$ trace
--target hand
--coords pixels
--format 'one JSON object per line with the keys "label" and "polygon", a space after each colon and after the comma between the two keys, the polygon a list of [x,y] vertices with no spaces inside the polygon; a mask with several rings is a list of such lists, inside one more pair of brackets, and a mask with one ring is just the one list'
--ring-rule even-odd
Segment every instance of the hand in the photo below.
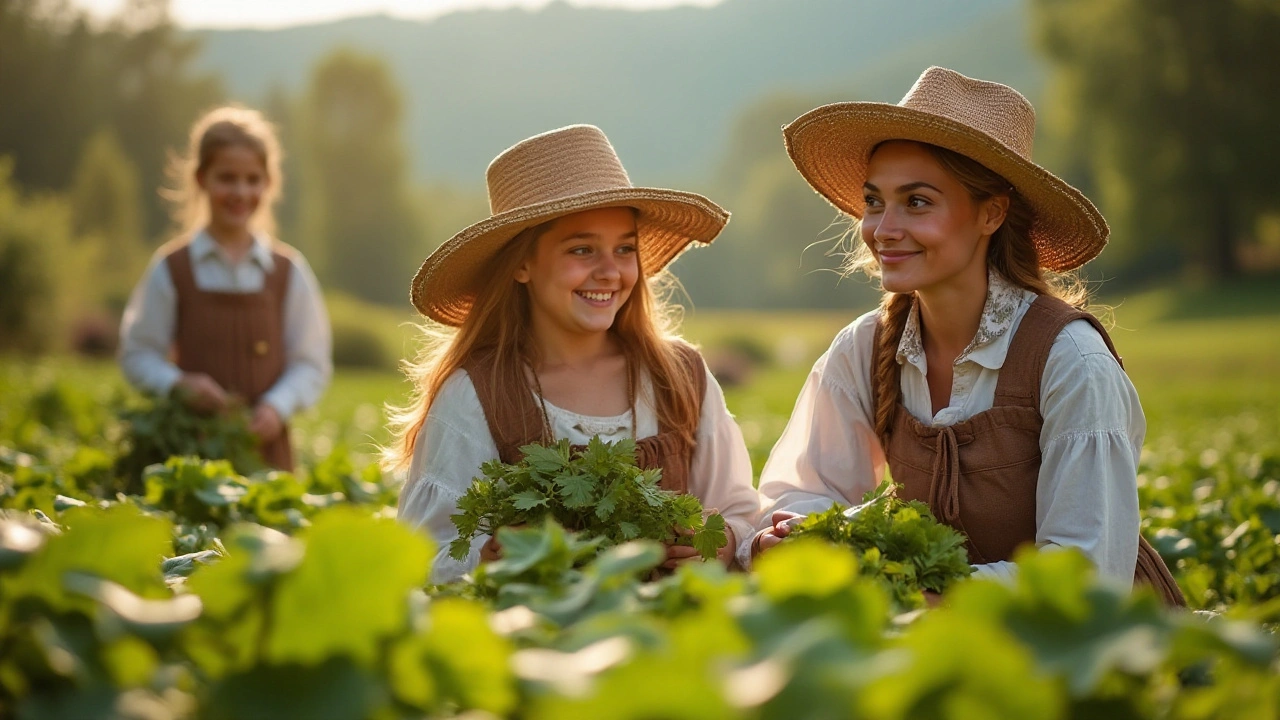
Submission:
{"label": "hand", "polygon": [[495,536],[490,536],[488,540],[482,545],[480,552],[480,561],[483,563],[492,562],[501,559],[502,552],[500,543],[497,541],[495,532]]}
{"label": "hand", "polygon": [[690,537],[694,532],[690,529],[683,529],[679,527],[675,528],[677,539],[665,543],[666,559],[660,567],[670,570],[676,569],[679,565],[696,560],[701,560],[701,553],[690,545],[683,545],[677,544],[680,537]]}
{"label": "hand", "polygon": [[775,546],[791,533],[791,528],[786,521],[796,518],[805,517],[800,514],[787,511],[774,511],[771,517],[772,527],[766,529],[757,534],[751,549],[753,558],[766,550]]}
{"label": "hand", "polygon": [[199,412],[211,414],[222,412],[228,405],[228,396],[224,389],[211,377],[204,373],[184,373],[174,387],[174,393],[180,400],[193,409]]}
{"label": "hand", "polygon": [[717,550],[717,559],[727,568],[733,568],[736,558],[737,539],[733,529],[726,524],[725,531],[727,541],[725,545]]}
{"label": "hand", "polygon": [[[502,528],[497,528],[482,546],[480,552],[480,558],[481,562],[491,562],[501,559],[502,555],[502,547],[496,536]],[[527,526],[522,523],[514,525],[506,526],[515,529],[522,529]]]}
{"label": "hand", "polygon": [[276,439],[283,432],[284,424],[277,410],[268,403],[262,402],[255,407],[248,429],[263,443],[267,443]]}

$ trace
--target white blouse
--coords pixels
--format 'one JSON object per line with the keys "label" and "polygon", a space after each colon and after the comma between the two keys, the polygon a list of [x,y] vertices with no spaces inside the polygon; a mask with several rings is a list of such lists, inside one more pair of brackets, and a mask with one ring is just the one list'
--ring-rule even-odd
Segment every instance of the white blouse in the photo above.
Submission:
{"label": "white blouse", "polygon": [[[431,583],[443,583],[458,579],[478,566],[480,547],[489,539],[486,534],[473,539],[469,556],[460,563],[449,556],[449,545],[459,534],[450,518],[484,462],[498,458],[498,451],[473,384],[465,371],[457,370],[444,382],[419,433],[406,482],[399,495],[398,518],[405,524],[428,534],[438,546],[431,573]],[[726,406],[721,388],[708,371],[689,483],[689,493],[699,498],[705,508],[718,510],[739,541],[736,553],[740,563],[748,563],[754,524],[758,521],[760,498],[753,487],[750,458],[740,430]],[[611,442],[631,436],[632,411],[611,417],[584,416],[546,403],[546,407],[555,437],[584,445],[594,434]],[[658,434],[651,383],[643,376],[636,404],[636,429],[641,439]]]}
{"label": "white blouse", "polygon": [[[1096,330],[1084,319],[1068,323],[1053,343],[1042,378],[1040,408],[1044,421],[1040,437],[1041,462],[1036,493],[1036,545],[1077,547],[1094,562],[1102,576],[1130,585],[1135,571],[1139,525],[1137,466],[1146,426],[1136,391]],[[855,504],[880,481],[887,463],[874,429],[871,389],[873,339],[879,310],[863,315],[839,333],[828,350],[814,365],[785,430],[762,471],[760,486],[765,508],[758,528],[768,527],[772,510],[786,510],[806,514],[827,509],[832,503]],[[991,272],[979,333],[954,362],[952,390],[948,406],[933,415],[917,307],[913,307],[896,356],[901,365],[901,399],[908,411],[925,425],[952,426],[992,407],[999,373],[1019,323],[1036,296]],[[978,574],[1012,578],[1015,564],[1006,561],[974,566]]]}

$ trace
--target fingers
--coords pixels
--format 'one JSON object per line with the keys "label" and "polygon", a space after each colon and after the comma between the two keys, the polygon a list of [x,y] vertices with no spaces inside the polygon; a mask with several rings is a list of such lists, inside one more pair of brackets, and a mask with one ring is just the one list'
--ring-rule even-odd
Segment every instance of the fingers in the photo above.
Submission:
{"label": "fingers", "polygon": [[225,390],[211,377],[204,373],[186,373],[180,379],[178,385],[182,400],[196,410],[204,412],[219,412],[226,408],[229,400]]}
{"label": "fingers", "polygon": [[701,561],[701,555],[697,550],[689,546],[675,545],[666,545],[667,556],[667,560],[662,563],[662,567],[669,569],[674,569],[683,563]]}
{"label": "fingers", "polygon": [[793,518],[804,517],[804,515],[798,513],[787,511],[780,510],[772,512],[771,523],[776,526],[780,523]]}
{"label": "fingers", "polygon": [[491,536],[482,546],[480,552],[480,557],[482,562],[490,562],[495,561],[501,558],[501,546],[495,537]]}
{"label": "fingers", "polygon": [[263,402],[255,408],[249,430],[263,442],[268,442],[278,437],[283,430],[283,422],[274,407]]}

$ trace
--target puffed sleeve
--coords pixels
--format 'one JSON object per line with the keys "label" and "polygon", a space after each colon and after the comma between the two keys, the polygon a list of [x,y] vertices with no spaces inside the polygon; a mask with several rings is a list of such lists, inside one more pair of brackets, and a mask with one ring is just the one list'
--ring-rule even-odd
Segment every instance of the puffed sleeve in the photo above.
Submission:
{"label": "puffed sleeve", "polygon": [[1059,335],[1052,347],[1042,380],[1041,411],[1044,421],[1040,439],[1042,459],[1037,491],[1037,544],[1077,547],[1095,563],[1101,576],[1129,585],[1134,578],[1140,523],[1137,487],[1137,469],[1146,426],[1136,390],[1093,326],[1083,320],[1070,323]]}
{"label": "puffed sleeve", "polygon": [[182,371],[169,360],[169,352],[174,339],[176,316],[176,292],[165,262],[166,255],[158,251],[153,257],[145,274],[133,291],[123,313],[120,330],[119,361],[123,374],[132,385],[142,391],[159,396],[167,395],[182,376]]}
{"label": "puffed sleeve", "polygon": [[735,553],[740,565],[747,567],[749,563],[750,542],[760,510],[760,499],[752,483],[752,468],[749,454],[739,427],[727,408],[722,389],[707,369],[707,389],[703,400],[696,439],[697,443],[692,462],[689,492],[699,498],[706,509],[717,509],[733,532],[737,542]]}
{"label": "puffed sleeve", "polygon": [[431,571],[431,583],[444,583],[456,580],[478,567],[480,547],[488,540],[487,534],[473,538],[469,555],[462,561],[454,560],[449,553],[449,544],[459,536],[450,516],[457,513],[457,502],[467,491],[483,463],[498,457],[498,450],[489,432],[477,394],[466,372],[459,370],[448,379],[441,388],[419,433],[406,482],[400,493],[397,516],[401,522],[428,535],[438,545]]}
{"label": "puffed sleeve", "polygon": [[857,504],[865,493],[877,485],[884,472],[885,460],[871,420],[870,359],[877,313],[872,311],[838,333],[829,350],[815,363],[800,394],[784,432],[771,452],[761,475],[760,490],[765,507],[757,528],[768,527],[773,511],[784,510],[804,514],[826,510],[834,503]]}

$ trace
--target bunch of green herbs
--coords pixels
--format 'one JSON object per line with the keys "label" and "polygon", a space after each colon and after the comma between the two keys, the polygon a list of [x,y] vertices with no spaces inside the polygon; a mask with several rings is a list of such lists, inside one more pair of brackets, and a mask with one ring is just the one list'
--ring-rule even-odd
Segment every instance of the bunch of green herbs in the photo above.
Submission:
{"label": "bunch of green herbs", "polygon": [[942,592],[954,582],[970,575],[972,571],[965,546],[966,538],[962,533],[936,520],[926,504],[916,500],[904,501],[897,497],[895,484],[885,481],[864,496],[862,505],[847,510],[838,503],[825,512],[808,515],[788,537],[793,539],[816,538],[851,548],[859,558],[860,574],[876,578],[884,584],[900,607],[915,608],[924,605],[923,590]]}
{"label": "bunch of green herbs", "polygon": [[450,556],[460,560],[468,555],[472,539],[481,534],[493,535],[499,528],[520,525],[541,525],[547,517],[587,538],[601,538],[602,549],[640,538],[689,545],[709,560],[727,543],[724,518],[716,513],[704,519],[702,503],[693,495],[681,495],[659,488],[660,469],[642,470],[636,465],[634,440],[625,439],[609,443],[594,436],[583,450],[574,452],[566,439],[550,446],[528,445],[521,448],[525,458],[513,465],[496,460],[485,463],[466,494],[458,502],[459,513],[451,517],[460,534],[450,547]]}

